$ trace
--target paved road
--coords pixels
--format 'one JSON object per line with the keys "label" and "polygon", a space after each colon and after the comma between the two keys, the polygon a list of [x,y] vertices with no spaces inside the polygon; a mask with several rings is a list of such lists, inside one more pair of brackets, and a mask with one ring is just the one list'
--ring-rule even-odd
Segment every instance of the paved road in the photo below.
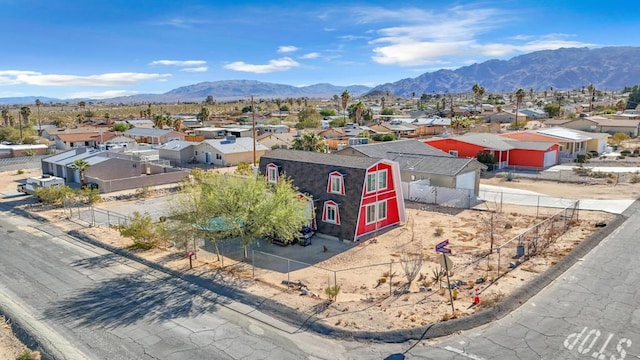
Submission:
{"label": "paved road", "polygon": [[76,240],[62,233],[52,224],[39,223],[11,213],[8,205],[0,204],[0,306],[14,318],[20,318],[26,328],[41,338],[56,358],[63,359],[340,359],[347,359],[347,349],[327,338],[307,333],[259,313],[238,303],[228,303],[208,292]]}
{"label": "paved road", "polygon": [[627,212],[631,217],[593,250],[549,286],[509,315],[496,322],[444,339],[439,339],[426,346],[409,351],[412,356],[434,359],[580,359],[616,360],[640,358],[640,259],[637,242],[640,231],[640,206],[636,203]]}

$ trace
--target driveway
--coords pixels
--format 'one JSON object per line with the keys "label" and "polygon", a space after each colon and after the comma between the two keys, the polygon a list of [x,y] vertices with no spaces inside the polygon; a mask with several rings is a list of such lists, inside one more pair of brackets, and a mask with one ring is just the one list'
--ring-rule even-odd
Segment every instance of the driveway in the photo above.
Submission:
{"label": "driveway", "polygon": [[[537,192],[490,185],[480,184],[479,198],[485,201],[489,201],[528,206],[536,206],[556,208],[564,208],[572,204],[575,199],[570,199],[555,197],[551,197]],[[584,210],[603,211],[614,214],[620,214],[626,210],[635,200],[612,200],[590,199],[580,199],[579,209]]]}

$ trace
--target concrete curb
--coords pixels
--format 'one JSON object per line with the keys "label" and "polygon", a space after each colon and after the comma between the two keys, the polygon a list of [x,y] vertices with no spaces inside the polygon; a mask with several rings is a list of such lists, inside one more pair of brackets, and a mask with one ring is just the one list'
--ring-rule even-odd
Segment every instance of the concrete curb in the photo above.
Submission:
{"label": "concrete curb", "polygon": [[[199,276],[177,271],[147,260],[126,250],[103,243],[87,235],[74,231],[67,232],[70,236],[130,259],[167,274],[184,280],[227,298],[253,307],[297,327],[328,336],[334,337],[390,343],[398,343],[414,340],[435,338],[449,335],[459,331],[468,330],[499,319],[516,309],[542,290],[584,256],[617,228],[625,222],[628,217],[623,215],[619,215],[605,227],[598,230],[588,238],[584,240],[554,266],[543,273],[505,298],[495,306],[466,317],[431,324],[426,326],[407,329],[400,329],[385,331],[356,331],[341,329],[325,324],[316,316],[302,313],[292,308],[269,299],[258,296],[233,287],[222,285],[213,281]],[[640,208],[640,202],[636,201],[631,207]]]}

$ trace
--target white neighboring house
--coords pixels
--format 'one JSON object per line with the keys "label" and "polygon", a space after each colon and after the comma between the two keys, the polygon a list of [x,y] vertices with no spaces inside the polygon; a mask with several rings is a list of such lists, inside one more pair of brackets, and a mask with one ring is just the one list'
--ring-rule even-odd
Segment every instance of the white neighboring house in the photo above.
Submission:
{"label": "white neighboring house", "polygon": [[208,139],[195,146],[194,151],[194,155],[197,162],[219,166],[235,166],[242,162],[250,164],[254,162],[254,143],[255,145],[255,159],[256,161],[270,149],[256,141],[255,144],[253,138],[237,138],[233,136],[228,136],[224,139]]}

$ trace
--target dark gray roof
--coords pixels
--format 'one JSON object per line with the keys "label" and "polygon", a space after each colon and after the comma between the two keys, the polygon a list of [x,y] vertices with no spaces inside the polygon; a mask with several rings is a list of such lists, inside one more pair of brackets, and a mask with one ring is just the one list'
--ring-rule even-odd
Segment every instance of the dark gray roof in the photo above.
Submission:
{"label": "dark gray roof", "polygon": [[274,149],[261,157],[267,159],[293,161],[346,167],[366,169],[380,160],[380,158],[365,157],[323,153],[307,151],[283,149]]}
{"label": "dark gray roof", "polygon": [[475,164],[479,167],[482,167],[482,164],[478,162],[473,158],[464,158],[437,156],[430,156],[407,154],[398,154],[397,156],[388,158],[399,163],[401,172],[402,171],[426,173],[440,175],[455,176],[459,174],[469,166],[469,164]]}
{"label": "dark gray roof", "polygon": [[393,159],[391,158],[398,154],[410,154],[435,156],[454,157],[421,141],[409,139],[407,140],[401,140],[360,145],[356,145],[352,146],[353,149],[369,157]]}

